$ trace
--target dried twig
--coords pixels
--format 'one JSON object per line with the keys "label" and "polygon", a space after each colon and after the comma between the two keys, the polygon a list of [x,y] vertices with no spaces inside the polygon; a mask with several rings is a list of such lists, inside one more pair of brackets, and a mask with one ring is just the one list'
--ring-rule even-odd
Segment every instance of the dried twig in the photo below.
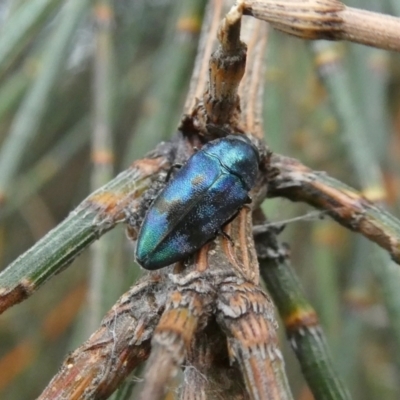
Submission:
{"label": "dried twig", "polygon": [[353,8],[347,7],[338,0],[266,0],[262,1],[245,0],[238,2],[244,7],[243,12],[271,23],[273,27],[292,35],[305,39],[315,39],[346,40],[367,45],[389,50],[400,51],[400,18]]}
{"label": "dried twig", "polygon": [[[306,297],[300,283],[290,262],[290,251],[287,245],[279,244],[277,238],[277,233],[273,228],[255,236],[256,246],[260,264],[260,272],[278,310],[285,327],[287,337],[298,359],[305,378],[316,399],[351,399],[350,394],[335,370],[324,333],[318,319],[318,315]],[[266,220],[261,210],[257,210],[255,217],[258,223],[265,224]]]}
{"label": "dried twig", "polygon": [[150,350],[150,339],[158,322],[160,313],[165,304],[166,298],[166,292],[163,286],[166,282],[164,274],[147,275],[142,281],[137,283],[129,292],[122,296],[102,321],[101,326],[84,344],[73,352],[64,362],[59,372],[55,376],[41,395],[39,400],[52,400],[65,398],[78,400],[83,398],[100,399],[107,398],[129,374],[133,369],[148,357]]}
{"label": "dried twig", "polygon": [[296,160],[275,154],[271,157],[270,172],[270,179],[268,183],[268,197],[284,197],[293,201],[301,201],[319,209],[326,210],[330,216],[342,225],[353,231],[358,232],[388,251],[394,260],[400,265],[400,222],[391,214],[368,200],[359,192],[324,173],[313,171]]}

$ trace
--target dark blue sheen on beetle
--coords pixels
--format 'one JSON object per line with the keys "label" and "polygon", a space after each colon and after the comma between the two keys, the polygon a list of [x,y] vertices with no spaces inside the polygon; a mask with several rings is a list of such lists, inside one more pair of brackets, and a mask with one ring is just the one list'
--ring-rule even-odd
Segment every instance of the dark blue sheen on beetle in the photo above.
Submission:
{"label": "dark blue sheen on beetle", "polygon": [[143,268],[153,270],[161,268],[186,258],[201,248],[206,242],[215,237],[219,230],[244,204],[249,202],[248,193],[254,185],[257,177],[259,160],[258,151],[246,136],[238,134],[215,140],[205,145],[189,159],[157,197],[146,215],[139,233],[136,250],[136,259]]}

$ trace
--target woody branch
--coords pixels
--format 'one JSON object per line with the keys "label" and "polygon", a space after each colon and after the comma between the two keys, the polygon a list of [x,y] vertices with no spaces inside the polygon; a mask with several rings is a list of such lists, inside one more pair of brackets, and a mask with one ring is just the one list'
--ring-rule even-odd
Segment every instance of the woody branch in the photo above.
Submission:
{"label": "woody branch", "polygon": [[267,0],[261,1],[246,0],[238,2],[243,8],[243,13],[268,22],[275,28],[303,39],[313,40],[317,39],[344,40],[389,50],[400,51],[400,18],[349,7],[337,0]]}

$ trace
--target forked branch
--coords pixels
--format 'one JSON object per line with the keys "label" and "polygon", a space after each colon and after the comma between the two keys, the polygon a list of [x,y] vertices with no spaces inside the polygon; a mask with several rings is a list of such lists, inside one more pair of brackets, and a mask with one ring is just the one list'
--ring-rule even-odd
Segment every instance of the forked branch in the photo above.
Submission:
{"label": "forked branch", "polygon": [[[159,399],[175,370],[185,361],[185,378],[194,377],[193,388],[183,384],[182,395],[188,398],[203,388],[212,391],[221,384],[220,371],[228,380],[238,376],[237,381],[229,382],[229,390],[240,398],[291,399],[276,338],[276,327],[272,304],[259,285],[259,271],[254,244],[250,208],[244,207],[236,218],[224,228],[225,235],[207,244],[181,270],[179,264],[148,275],[119,300],[103,321],[102,325],[87,342],[67,358],[59,372],[42,395],[40,399],[71,398],[106,398],[132,370],[149,356],[151,339],[154,352],[147,368],[143,398]],[[219,34],[220,47],[211,59],[208,92],[204,91],[206,83],[204,63],[209,60],[218,23],[223,12],[223,0],[212,0],[209,6],[201,47],[202,60],[198,59],[181,129],[182,137],[196,140],[198,134],[214,134],[221,128],[261,135],[260,105],[263,53],[266,37],[266,24],[252,21],[248,42],[247,69],[241,84],[246,58],[246,46],[240,41],[241,11],[256,14],[259,4],[259,17],[268,13],[260,5],[276,5],[280,2],[243,2],[229,13]],[[280,196],[308,202],[316,207],[329,210],[332,216],[351,229],[355,226],[367,236],[374,218],[364,219],[362,198],[351,193],[343,202],[347,190],[334,190],[317,179],[320,175],[284,158],[275,155],[267,160],[263,170],[268,172],[270,196]],[[328,36],[333,32],[341,36],[346,19],[341,13],[348,9],[336,0],[304,1],[282,1],[289,16],[294,5],[298,5],[287,30],[291,33],[308,32],[309,38],[317,38],[320,34]],[[116,197],[110,209],[101,192],[90,198],[93,209],[85,234],[92,236],[80,246],[79,251],[102,233],[101,229],[93,230],[94,217],[112,215],[119,218],[106,219],[102,230],[109,229],[128,213],[126,206],[132,206],[132,198],[124,191],[122,197]],[[158,160],[150,171],[138,168],[147,181],[139,189],[147,189],[151,180],[170,159]],[[311,11],[312,19],[322,15],[322,21],[304,27],[299,21],[307,5],[315,7]],[[254,199],[265,197],[266,176],[262,176],[260,183],[253,191]],[[143,192],[135,191],[133,217],[137,216],[137,200]],[[219,346],[216,353],[222,357],[217,359],[211,352],[215,343]],[[284,30],[287,26],[278,21],[271,20],[274,25]],[[73,259],[72,255],[66,260],[58,260],[57,267]],[[239,95],[243,103],[244,115],[240,114]],[[209,383],[201,379],[201,373],[208,374]],[[393,255],[400,258],[399,253],[390,248]],[[378,234],[369,237],[379,242]],[[114,194],[107,191],[107,199]],[[390,47],[392,35],[387,38]],[[150,166],[144,160],[142,167]],[[235,363],[230,369],[229,362]]]}

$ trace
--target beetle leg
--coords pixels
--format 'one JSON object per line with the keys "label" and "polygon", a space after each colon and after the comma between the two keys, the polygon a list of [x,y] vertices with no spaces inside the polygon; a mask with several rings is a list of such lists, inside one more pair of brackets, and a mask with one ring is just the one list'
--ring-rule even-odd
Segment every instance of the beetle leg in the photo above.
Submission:
{"label": "beetle leg", "polygon": [[172,165],[167,173],[167,175],[165,179],[165,182],[167,182],[169,181],[174,170],[175,169],[180,169],[183,165],[184,164],[177,163]]}
{"label": "beetle leg", "polygon": [[285,229],[286,225],[285,223],[278,223],[280,222],[274,223],[268,223],[270,222],[266,223],[267,224],[254,225],[252,229],[253,229],[253,235],[255,236],[266,233],[267,232],[272,232],[276,235],[278,235]]}
{"label": "beetle leg", "polygon": [[222,236],[228,240],[232,245],[233,247],[234,243],[234,242],[231,236],[227,233],[221,228],[220,228],[217,233],[218,234]]}

